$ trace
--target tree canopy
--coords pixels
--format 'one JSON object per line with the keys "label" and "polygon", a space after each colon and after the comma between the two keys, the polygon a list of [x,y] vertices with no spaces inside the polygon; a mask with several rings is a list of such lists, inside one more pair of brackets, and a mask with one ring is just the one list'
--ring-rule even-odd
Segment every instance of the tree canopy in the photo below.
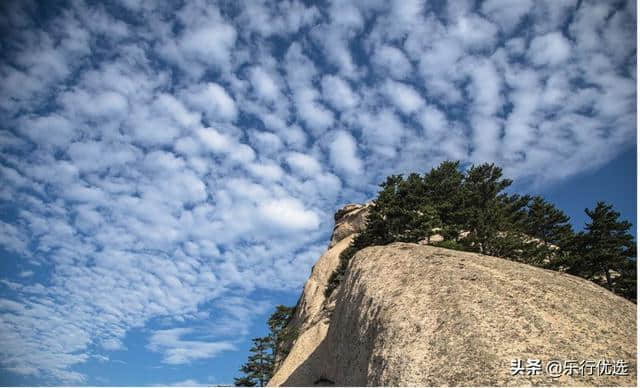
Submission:
{"label": "tree canopy", "polygon": [[247,362],[239,369],[244,375],[234,378],[234,386],[265,386],[267,382],[271,379],[277,361],[285,358],[294,339],[295,333],[289,324],[295,312],[295,307],[289,307],[282,305],[278,305],[268,320],[269,334],[263,337],[254,338]]}
{"label": "tree canopy", "polygon": [[244,384],[249,386],[253,386],[257,385],[261,387],[265,386],[272,374],[274,361],[271,349],[273,340],[270,336],[253,338],[253,345],[250,349],[250,354],[246,363],[240,369],[244,374],[244,376],[235,379],[236,385],[240,384]]}
{"label": "tree canopy", "polygon": [[636,244],[633,237],[629,231],[632,226],[630,222],[619,220],[620,214],[614,210],[612,206],[599,201],[593,210],[585,209],[585,212],[591,220],[585,224],[585,231],[579,233],[573,237],[572,254],[565,262],[567,272],[584,277],[626,297],[635,299],[636,289],[635,279],[636,275]]}
{"label": "tree canopy", "polygon": [[382,183],[368,215],[366,227],[341,254],[339,266],[330,278],[324,295],[329,296],[344,277],[351,257],[360,249],[373,245],[383,245],[398,241],[415,243],[424,240],[429,244],[431,235],[438,233],[445,240],[435,244],[450,248],[467,250],[510,259],[533,265],[570,272],[594,281],[635,302],[636,264],[635,242],[629,231],[631,223],[619,220],[619,214],[609,205],[599,202],[593,210],[585,209],[592,221],[586,225],[586,232],[574,233],[568,215],[540,196],[510,194],[506,192],[513,181],[503,177],[503,170],[498,165],[486,163],[462,169],[459,161],[445,161],[423,175],[412,173],[407,176],[391,175]]}

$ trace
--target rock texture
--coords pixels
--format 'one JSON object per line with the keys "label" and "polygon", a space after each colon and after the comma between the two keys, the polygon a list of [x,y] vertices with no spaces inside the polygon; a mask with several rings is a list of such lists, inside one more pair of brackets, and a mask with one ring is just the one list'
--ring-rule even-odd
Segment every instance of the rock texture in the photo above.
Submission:
{"label": "rock texture", "polygon": [[[269,385],[393,385],[636,385],[636,305],[590,282],[567,274],[546,270],[498,258],[414,244],[396,243],[385,246],[367,248],[357,253],[350,263],[346,278],[328,300],[323,297],[324,285],[338,262],[338,254],[350,243],[351,234],[338,242],[319,259],[305,288],[293,324],[300,334],[288,356],[277,370]],[[553,378],[543,371],[538,375],[510,375],[511,359],[540,359],[544,365],[551,360],[626,360],[629,364],[629,376],[565,376]]]}
{"label": "rock texture", "polygon": [[358,204],[350,204],[345,206],[334,215],[335,223],[329,248],[331,248],[341,241],[348,237],[349,237],[363,229],[366,223],[366,217],[368,213],[368,210],[371,205],[370,203],[362,205]]}
{"label": "rock texture", "polygon": [[324,292],[330,276],[339,263],[339,255],[349,244],[354,234],[360,232],[365,227],[367,211],[370,204],[348,204],[336,212],[335,219],[335,224],[329,249],[319,258],[313,267],[310,276],[305,285],[290,326],[299,334],[286,360],[276,360],[276,367],[279,371],[271,381],[271,385],[280,385],[282,382],[281,378],[291,366],[302,363],[310,354],[310,350],[318,346],[326,336],[329,314],[326,307]]}

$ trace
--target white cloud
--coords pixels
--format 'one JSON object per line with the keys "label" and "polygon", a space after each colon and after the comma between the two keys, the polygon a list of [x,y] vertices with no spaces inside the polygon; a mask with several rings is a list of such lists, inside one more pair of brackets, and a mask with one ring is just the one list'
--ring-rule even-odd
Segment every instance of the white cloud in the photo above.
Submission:
{"label": "white cloud", "polygon": [[73,123],[64,117],[56,114],[50,114],[52,115],[30,118],[26,119],[21,123],[21,127],[29,139],[39,144],[57,146],[65,145],[77,135]]}
{"label": "white cloud", "polygon": [[190,334],[194,330],[183,328],[174,328],[176,329],[158,330],[150,337],[149,349],[155,351],[162,351],[164,354],[163,362],[171,365],[176,365],[188,363],[195,360],[213,357],[222,352],[227,351],[234,350],[235,346],[229,341],[212,342],[182,339],[183,336]]}
{"label": "white cloud", "polygon": [[364,27],[364,20],[359,9],[353,5],[346,3],[334,3],[330,10],[330,17],[329,22],[315,27],[311,34],[326,55],[326,59],[338,68],[341,75],[348,78],[352,78],[357,77],[358,70],[349,48],[349,42],[352,37]]}
{"label": "white cloud", "polygon": [[268,225],[274,226],[286,230],[312,230],[318,228],[320,221],[318,216],[314,211],[306,210],[300,201],[292,198],[282,198],[284,199],[270,200],[260,205],[258,211]]}
{"label": "white cloud", "polygon": [[286,61],[287,81],[292,91],[297,112],[301,118],[313,133],[318,134],[334,123],[334,116],[332,112],[324,107],[322,103],[318,102],[319,94],[313,83],[313,78],[317,72],[314,63],[302,51],[302,49],[298,43],[294,43],[289,48],[286,55]]}
{"label": "white cloud", "polygon": [[195,87],[185,93],[185,98],[189,103],[191,107],[205,113],[210,120],[235,121],[237,114],[237,107],[234,100],[223,87],[215,83],[207,83],[207,84]]}
{"label": "white cloud", "polygon": [[520,71],[514,74],[507,73],[507,82],[514,90],[510,95],[510,99],[514,106],[512,111],[507,118],[505,125],[505,132],[504,143],[506,155],[513,155],[519,152],[526,152],[525,148],[528,144],[535,136],[535,113],[538,108],[540,89],[540,81],[537,74],[530,70],[528,71]]}
{"label": "white cloud", "polygon": [[521,55],[525,52],[526,48],[526,42],[524,38],[520,37],[516,38],[513,38],[505,42],[505,47],[510,55]]}
{"label": "white cloud", "polygon": [[139,144],[147,146],[167,145],[180,135],[184,126],[194,127],[199,123],[199,115],[187,110],[182,103],[173,96],[166,94],[160,94],[149,106],[141,105],[128,116],[127,123],[131,129],[136,140]]}
{"label": "white cloud", "polygon": [[375,159],[379,162],[379,158],[386,159],[391,159],[396,158],[399,146],[406,140],[406,130],[405,126],[397,115],[389,108],[379,112],[363,112],[358,116],[359,120],[359,125],[362,127],[363,135],[366,145],[366,149],[371,152],[377,154],[377,158],[370,158]]}
{"label": "white cloud", "polygon": [[[61,167],[66,168],[76,169],[81,172],[88,172],[100,170],[108,166],[113,166],[122,165],[136,161],[140,152],[137,148],[128,144],[105,144],[104,142],[92,141],[76,142],[72,143],[68,146],[67,153],[73,162],[72,166],[62,164]],[[97,159],[96,155],[105,155]]]}
{"label": "white cloud", "polygon": [[407,78],[410,74],[413,68],[413,67],[403,52],[399,49],[393,46],[387,45],[383,45],[376,48],[371,61],[377,66],[382,67],[381,74],[390,74],[393,78],[401,80]]}
{"label": "white cloud", "polygon": [[334,139],[330,144],[330,159],[333,166],[338,172],[354,175],[361,173],[363,167],[362,162],[358,156],[357,151],[356,143],[353,137],[346,131],[338,131]]}
{"label": "white cloud", "polygon": [[443,99],[445,103],[459,103],[462,99],[462,95],[456,82],[460,80],[462,74],[459,70],[458,61],[462,58],[464,53],[461,42],[448,37],[440,40],[436,40],[429,48],[420,54],[420,70],[423,76],[427,93],[434,98]]}
{"label": "white cloud", "polygon": [[332,112],[324,107],[323,105],[315,100],[318,94],[315,89],[307,89],[299,91],[296,108],[299,114],[304,120],[307,126],[317,133],[319,133],[334,123],[334,116]]}
{"label": "white cloud", "polygon": [[221,24],[223,25],[213,25],[190,30],[185,33],[180,40],[180,46],[187,55],[191,55],[207,63],[224,63],[229,61],[229,52],[235,41],[236,35],[235,29],[229,25]]}
{"label": "white cloud", "polygon": [[424,100],[416,90],[411,86],[404,83],[391,81],[387,81],[384,87],[387,95],[395,106],[404,114],[410,114],[420,109],[424,104]]}
{"label": "white cloud", "polygon": [[419,16],[424,12],[425,2],[424,0],[409,0],[401,2],[394,3],[391,11],[393,18],[399,23],[412,23],[419,19]]}
{"label": "white cloud", "polygon": [[531,41],[528,54],[529,59],[534,63],[538,65],[557,65],[567,61],[571,54],[571,43],[565,38],[561,32],[552,32],[541,36],[537,36]]}
{"label": "white cloud", "polygon": [[174,145],[174,149],[180,153],[184,155],[193,155],[198,154],[201,149],[201,144],[192,137],[188,136],[189,137],[183,137],[176,140]]}
{"label": "white cloud", "polygon": [[250,70],[250,77],[252,85],[260,97],[265,99],[269,101],[273,101],[280,97],[280,89],[278,85],[272,76],[261,67],[255,67]]}
{"label": "white cloud", "polygon": [[441,110],[434,106],[428,105],[419,113],[419,120],[424,130],[427,141],[431,142],[441,138],[447,134],[448,124],[446,116]]}
{"label": "white cloud", "polygon": [[492,47],[496,40],[498,29],[493,23],[477,15],[469,15],[458,18],[452,27],[452,35],[457,38],[466,46],[472,48],[479,48]]}
{"label": "white cloud", "polygon": [[284,146],[282,140],[276,135],[272,133],[268,132],[253,131],[251,134],[252,139],[252,143],[254,146],[265,154],[270,155],[280,150]]}
{"label": "white cloud", "polygon": [[249,171],[257,177],[260,178],[271,181],[275,181],[279,180],[284,176],[284,172],[282,168],[278,165],[272,162],[268,163],[261,162],[263,163],[251,163],[248,167]]}
{"label": "white cloud", "polygon": [[[536,22],[535,30],[539,33],[543,33],[556,30],[562,29],[570,17],[572,13],[576,10],[578,1],[576,0],[544,0],[539,2],[536,2],[532,13],[534,14]],[[583,8],[590,9],[595,9],[593,2]]]}
{"label": "white cloud", "polygon": [[529,0],[487,0],[482,5],[482,12],[495,22],[507,32],[511,32],[518,24],[521,20],[531,9],[533,5],[533,1]]}
{"label": "white cloud", "polygon": [[240,32],[257,32],[264,37],[268,37],[272,35],[284,35],[298,32],[299,29],[314,23],[320,16],[318,9],[314,6],[307,7],[301,2],[279,2],[268,7],[264,3],[256,1],[257,2],[247,2],[243,8],[242,13],[239,17],[239,22],[244,28]]}
{"label": "white cloud", "polygon": [[0,244],[8,250],[30,257],[29,251],[27,249],[28,240],[25,238],[15,226],[7,223],[3,221],[0,221],[0,229],[2,232],[0,235]]}
{"label": "white cloud", "polygon": [[328,75],[322,78],[322,90],[323,98],[331,104],[336,109],[340,111],[351,109],[357,106],[359,100],[359,96],[353,92],[348,83],[343,79],[339,77],[331,75]]}
{"label": "white cloud", "polygon": [[503,104],[503,100],[501,92],[503,82],[501,75],[492,61],[486,60],[473,60],[465,62],[464,66],[471,79],[471,83],[468,88],[471,99],[473,103],[472,109],[484,115],[492,115],[496,113]]}
{"label": "white cloud", "polygon": [[87,186],[80,184],[76,184],[69,186],[65,189],[63,194],[66,199],[73,201],[94,203],[99,205],[105,203],[106,197],[102,191],[94,187]]}
{"label": "white cloud", "polygon": [[304,154],[297,152],[291,152],[286,158],[288,165],[297,173],[303,176],[309,177],[314,176],[318,174],[322,171],[322,167],[318,161],[314,157]]}
{"label": "white cloud", "polygon": [[206,64],[214,64],[223,68],[229,65],[230,60],[231,50],[235,43],[236,37],[236,32],[233,26],[223,23],[214,24],[186,30],[177,42],[178,49],[187,58],[200,61]]}
{"label": "white cloud", "polygon": [[[59,99],[63,105],[67,105],[68,109],[93,119],[98,119],[121,118],[127,114],[128,108],[128,101],[124,96],[117,92],[112,91],[98,92],[93,93],[86,90],[76,90],[74,91],[65,93],[61,95]],[[85,102],[91,100],[91,105]]]}
{"label": "white cloud", "polygon": [[590,7],[580,8],[576,14],[575,19],[571,24],[569,29],[582,51],[600,50],[600,32],[604,27],[606,22],[606,18],[610,10],[609,6],[603,2]]}
{"label": "white cloud", "polygon": [[232,147],[233,141],[227,136],[212,128],[201,128],[196,131],[199,138],[206,147],[211,150],[215,152],[223,152],[228,150]]}

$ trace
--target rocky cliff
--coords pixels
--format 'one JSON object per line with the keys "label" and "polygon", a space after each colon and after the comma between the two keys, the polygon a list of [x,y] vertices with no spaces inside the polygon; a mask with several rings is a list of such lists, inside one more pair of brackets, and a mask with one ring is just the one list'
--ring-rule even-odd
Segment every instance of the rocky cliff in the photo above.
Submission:
{"label": "rocky cliff", "polygon": [[[636,385],[636,305],[590,282],[570,275],[546,270],[498,258],[422,245],[399,243],[363,249],[351,260],[346,278],[328,299],[324,297],[324,288],[331,273],[338,264],[340,252],[347,247],[352,237],[364,227],[367,205],[349,205],[337,213],[334,234],[329,250],[318,260],[304,288],[292,325],[298,334],[289,354],[279,366],[268,385],[403,385]],[[561,376],[548,366],[561,364]],[[609,362],[619,366],[608,367]]]}

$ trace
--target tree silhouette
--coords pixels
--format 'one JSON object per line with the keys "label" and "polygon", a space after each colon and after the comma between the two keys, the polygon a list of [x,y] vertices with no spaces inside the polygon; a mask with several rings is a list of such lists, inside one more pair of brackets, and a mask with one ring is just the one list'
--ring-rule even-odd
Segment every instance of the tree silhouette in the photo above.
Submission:
{"label": "tree silhouette", "polygon": [[462,204],[463,199],[462,194],[462,188],[464,180],[464,175],[460,170],[460,161],[443,161],[440,165],[425,174],[423,179],[425,187],[426,197],[429,203],[436,211],[439,219],[443,227],[443,235],[449,239],[458,237],[458,233],[463,223]]}
{"label": "tree silhouette", "polygon": [[267,325],[269,326],[272,339],[272,353],[274,357],[274,361],[279,361],[286,357],[289,349],[288,348],[296,334],[292,328],[288,326],[292,318],[295,311],[295,307],[290,307],[282,305],[277,305],[274,313],[268,318]]}
{"label": "tree silhouette", "polygon": [[574,255],[568,263],[568,272],[579,275],[603,285],[615,292],[621,292],[630,296],[631,291],[635,295],[635,284],[631,285],[631,274],[635,277],[636,265],[636,250],[634,238],[629,232],[632,225],[627,221],[619,221],[620,213],[614,211],[612,206],[599,201],[593,210],[585,209],[585,213],[590,217],[590,222],[586,223],[586,231],[579,233],[576,237],[573,245]]}
{"label": "tree silhouette", "polygon": [[493,249],[492,239],[497,236],[502,221],[501,216],[501,192],[506,188],[511,185],[512,181],[508,179],[502,179],[502,168],[486,163],[478,166],[472,166],[468,171],[463,182],[464,226],[465,230],[469,231],[469,235],[465,238],[466,242],[481,253],[492,254]]}
{"label": "tree silhouette", "polygon": [[237,386],[253,386],[257,385],[261,387],[266,385],[272,375],[274,362],[273,355],[271,352],[273,345],[271,336],[253,338],[253,345],[250,350],[250,354],[246,363],[240,369],[244,376],[233,379]]}
{"label": "tree silhouette", "polygon": [[565,245],[571,237],[573,233],[569,223],[570,219],[564,212],[558,209],[552,204],[546,201],[540,195],[533,198],[528,210],[526,226],[526,232],[530,235],[539,239],[546,244],[552,244],[556,246],[561,247]]}

